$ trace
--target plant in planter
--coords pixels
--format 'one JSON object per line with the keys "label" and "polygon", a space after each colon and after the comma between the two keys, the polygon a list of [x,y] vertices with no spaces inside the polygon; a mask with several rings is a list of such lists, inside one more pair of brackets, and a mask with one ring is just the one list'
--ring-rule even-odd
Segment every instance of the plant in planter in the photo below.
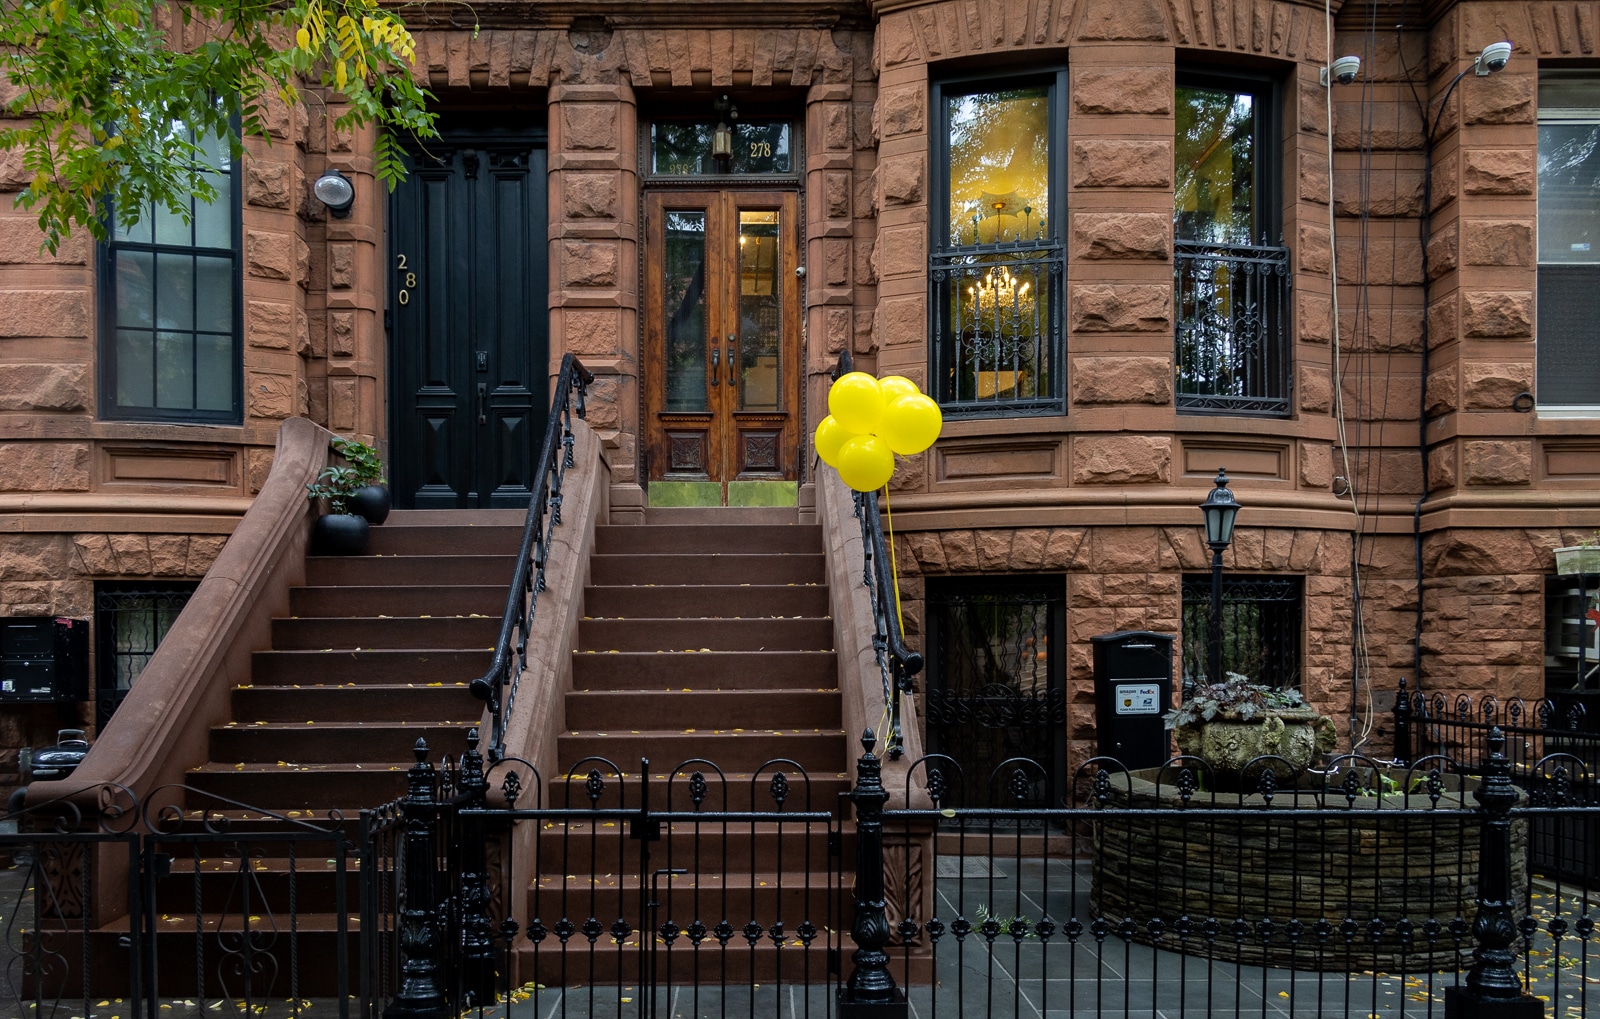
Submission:
{"label": "plant in planter", "polygon": [[313,526],[311,548],[313,555],[359,555],[365,552],[369,536],[369,524],[366,518],[350,511],[350,499],[361,486],[361,474],[353,466],[326,467],[314,483],[307,485],[308,498],[314,501],[326,500],[330,511],[317,518]]}
{"label": "plant in planter", "polygon": [[1593,531],[1589,537],[1581,540],[1577,545],[1558,548],[1554,550],[1557,575],[1600,574],[1600,531]]}
{"label": "plant in planter", "polygon": [[1229,672],[1223,682],[1198,686],[1190,697],[1163,717],[1166,729],[1174,731],[1179,750],[1205,760],[1220,775],[1236,781],[1250,760],[1267,755],[1281,757],[1297,770],[1306,768],[1318,753],[1332,751],[1338,739],[1333,721],[1307,705],[1299,691],[1272,687],[1250,681],[1247,676]]}
{"label": "plant in planter", "polygon": [[392,505],[390,491],[384,486],[382,458],[376,448],[358,441],[336,437],[331,443],[332,449],[345,460],[347,466],[356,472],[359,486],[348,497],[349,511],[365,518],[370,524],[381,525],[388,516]]}

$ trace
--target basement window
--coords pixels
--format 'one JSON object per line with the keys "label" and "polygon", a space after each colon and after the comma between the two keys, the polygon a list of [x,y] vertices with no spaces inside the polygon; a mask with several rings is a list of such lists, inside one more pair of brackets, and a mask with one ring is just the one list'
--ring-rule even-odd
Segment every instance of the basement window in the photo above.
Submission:
{"label": "basement window", "polygon": [[[1253,681],[1275,687],[1299,689],[1301,680],[1300,659],[1303,623],[1303,578],[1299,576],[1225,574],[1222,583],[1222,671],[1243,674]],[[1212,574],[1185,574],[1182,581],[1182,666],[1183,682],[1207,683],[1211,588]]]}
{"label": "basement window", "polygon": [[109,721],[197,588],[197,582],[106,582],[95,584],[95,631],[97,635],[96,700],[97,730]]}

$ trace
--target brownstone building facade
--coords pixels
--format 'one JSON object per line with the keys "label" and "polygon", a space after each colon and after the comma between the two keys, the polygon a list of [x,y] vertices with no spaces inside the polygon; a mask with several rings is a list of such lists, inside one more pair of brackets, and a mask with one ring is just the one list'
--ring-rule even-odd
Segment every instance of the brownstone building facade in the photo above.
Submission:
{"label": "brownstone building facade", "polygon": [[[241,166],[218,163],[234,212],[96,245],[79,236],[48,258],[25,211],[0,213],[0,614],[96,617],[98,598],[201,577],[267,474],[278,423],[297,414],[384,446],[399,505],[516,505],[553,367],[571,351],[599,376],[588,407],[611,458],[613,520],[641,520],[646,505],[686,499],[811,501],[809,440],[841,350],[866,369],[909,376],[945,406],[946,428],[933,450],[902,461],[889,489],[908,631],[931,645],[930,696],[958,687],[959,628],[1019,590],[1006,609],[1079,745],[1093,740],[1092,636],[1128,628],[1176,634],[1182,663],[1196,662],[1184,577],[1209,578],[1196,506],[1222,467],[1245,506],[1226,563],[1248,637],[1229,638],[1240,668],[1300,686],[1362,741],[1403,677],[1415,688],[1536,699],[1566,660],[1546,653],[1553,552],[1600,527],[1600,397],[1587,397],[1600,340],[1584,267],[1599,196],[1586,154],[1600,118],[1595,6],[1554,0],[1359,7],[1272,0],[786,0],[758,5],[641,1],[495,6],[475,32],[419,20],[417,76],[438,96],[443,136],[415,153],[412,177],[391,197],[371,177],[370,139],[337,132],[323,103],[276,111],[271,141],[249,140]],[[8,705],[0,745],[38,744],[81,709]],[[354,209],[336,218],[310,195],[310,182],[332,168],[355,182]],[[1480,51],[1501,40],[1515,47],[1504,69],[1473,73]],[[18,191],[27,177],[14,158],[0,160],[0,187]],[[1343,53],[1363,61],[1347,84],[1324,72]]]}

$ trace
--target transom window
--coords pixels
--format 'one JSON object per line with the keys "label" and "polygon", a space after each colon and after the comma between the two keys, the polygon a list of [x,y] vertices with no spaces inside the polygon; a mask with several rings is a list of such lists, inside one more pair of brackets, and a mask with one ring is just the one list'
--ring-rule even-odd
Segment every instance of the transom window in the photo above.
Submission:
{"label": "transom window", "polygon": [[196,139],[207,163],[217,198],[209,204],[190,197],[187,220],[164,205],[152,203],[131,227],[116,221],[101,258],[101,414],[110,418],[235,423],[241,420],[240,301],[238,175],[226,138]]}
{"label": "transom window", "polygon": [[1290,334],[1289,303],[1291,280],[1288,252],[1278,236],[1276,209],[1276,97],[1271,82],[1180,73],[1175,95],[1174,257],[1176,394],[1180,411],[1283,415],[1290,413],[1289,390]]}
{"label": "transom window", "polygon": [[725,117],[719,120],[657,121],[650,125],[650,174],[668,176],[747,175],[788,175],[796,172],[791,142],[791,125],[788,121],[746,120]]}
{"label": "transom window", "polygon": [[1061,315],[1064,256],[1060,240],[1059,164],[1065,130],[1063,112],[1064,72],[1030,79],[936,84],[933,100],[938,121],[936,171],[942,193],[936,202],[930,276],[936,389],[945,413],[959,416],[1062,413],[1064,336]]}

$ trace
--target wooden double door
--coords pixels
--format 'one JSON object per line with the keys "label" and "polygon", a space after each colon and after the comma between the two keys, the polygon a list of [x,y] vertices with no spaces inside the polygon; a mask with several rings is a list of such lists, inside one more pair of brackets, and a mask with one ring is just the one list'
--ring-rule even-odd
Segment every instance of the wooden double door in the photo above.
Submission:
{"label": "wooden double door", "polygon": [[441,122],[441,137],[408,158],[409,175],[390,199],[390,363],[393,367],[390,481],[396,505],[406,508],[514,508],[528,505],[549,402],[546,162],[546,137],[543,129],[515,128],[459,115]]}
{"label": "wooden double door", "polygon": [[712,497],[701,501],[729,503],[729,484],[797,481],[800,467],[800,311],[804,280],[799,275],[798,196],[793,192],[743,190],[650,192],[646,199],[646,261],[644,322],[645,434],[648,480],[665,488],[676,481]]}

